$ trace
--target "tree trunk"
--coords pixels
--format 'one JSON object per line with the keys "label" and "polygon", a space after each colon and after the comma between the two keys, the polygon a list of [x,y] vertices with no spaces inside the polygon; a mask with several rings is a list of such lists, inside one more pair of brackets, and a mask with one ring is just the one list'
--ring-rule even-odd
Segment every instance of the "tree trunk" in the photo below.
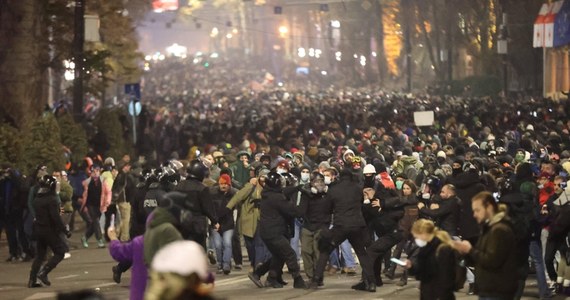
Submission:
{"label": "tree trunk", "polygon": [[45,5],[43,0],[22,0],[18,1],[0,0],[0,49],[0,98],[3,102],[4,118],[20,128],[28,125],[29,121],[40,113],[47,101],[47,92],[46,74],[47,68],[43,68],[41,64],[47,64],[48,60],[42,61],[40,53],[46,49],[41,47],[46,36],[42,34],[46,27],[44,23]]}
{"label": "tree trunk", "polygon": [[384,46],[384,32],[383,15],[384,11],[380,0],[374,2],[375,9],[376,13],[376,22],[377,26],[374,26],[375,30],[376,45],[377,51],[377,58],[376,56],[380,86],[384,86],[386,77],[387,69],[387,65]]}
{"label": "tree trunk", "polygon": [[415,2],[418,11],[420,27],[424,36],[425,42],[425,46],[429,56],[431,62],[434,67],[434,70],[438,79],[441,79],[441,73],[440,66],[434,54],[434,50],[432,46],[432,41],[425,24],[426,20],[425,13],[426,7],[420,5],[419,3],[421,0]]}

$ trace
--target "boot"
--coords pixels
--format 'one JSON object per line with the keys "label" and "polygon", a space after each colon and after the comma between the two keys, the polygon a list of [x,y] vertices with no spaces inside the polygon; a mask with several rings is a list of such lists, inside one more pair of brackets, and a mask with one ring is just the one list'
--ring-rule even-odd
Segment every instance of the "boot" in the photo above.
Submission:
{"label": "boot", "polygon": [[113,280],[118,284],[120,284],[121,280],[121,276],[122,274],[117,265],[112,267],[113,276]]}
{"label": "boot", "polygon": [[406,286],[407,284],[407,278],[405,277],[401,277],[399,281],[396,285],[400,287]]}
{"label": "boot", "polygon": [[88,248],[89,246],[88,241],[87,243],[87,238],[84,236],[82,236],[81,239],[82,246],[85,248]]}
{"label": "boot", "polygon": [[316,289],[320,286],[322,286],[324,285],[323,278],[313,277],[308,287],[310,289]]}
{"label": "boot", "polygon": [[294,278],[294,283],[293,287],[297,289],[307,289],[308,287],[301,275],[298,276]]}
{"label": "boot", "polygon": [[41,283],[40,285],[37,281],[37,274],[35,275],[34,276],[31,272],[30,277],[28,283],[28,288],[34,288],[41,287]]}
{"label": "boot", "polygon": [[356,290],[364,290],[366,289],[366,285],[364,280],[363,280],[358,283],[350,287],[353,289]]}
{"label": "boot", "polygon": [[41,287],[41,284],[38,283],[36,279],[34,279],[30,278],[28,284],[28,288],[36,288]]}
{"label": "boot", "polygon": [[268,276],[265,285],[265,287],[279,288],[283,288],[283,285],[278,282],[276,278],[273,278]]}
{"label": "boot", "polygon": [[283,277],[281,276],[283,275],[281,275],[277,277],[276,280],[279,283],[284,286],[289,284],[287,283],[289,282],[284,281]]}
{"label": "boot", "polygon": [[395,276],[395,274],[396,264],[392,263],[385,271],[384,274],[388,279],[393,280]]}
{"label": "boot", "polygon": [[469,283],[468,295],[474,295],[474,283]]}
{"label": "boot", "polygon": [[37,279],[39,279],[41,283],[42,283],[47,286],[50,286],[51,284],[51,283],[48,278],[48,273],[53,269],[45,266],[41,268],[37,275]]}
{"label": "boot", "polygon": [[400,279],[400,280],[397,284],[397,286],[403,287],[403,286],[407,285],[407,271],[404,271],[404,272],[401,278]]}
{"label": "boot", "polygon": [[258,276],[255,272],[252,272],[248,273],[248,278],[259,288],[263,288],[264,286],[260,279],[259,274]]}
{"label": "boot", "polygon": [[98,248],[105,248],[105,243],[103,239],[99,239],[98,242]]}
{"label": "boot", "polygon": [[376,292],[376,284],[373,282],[371,282],[367,280],[364,281],[365,285],[365,291],[372,292]]}

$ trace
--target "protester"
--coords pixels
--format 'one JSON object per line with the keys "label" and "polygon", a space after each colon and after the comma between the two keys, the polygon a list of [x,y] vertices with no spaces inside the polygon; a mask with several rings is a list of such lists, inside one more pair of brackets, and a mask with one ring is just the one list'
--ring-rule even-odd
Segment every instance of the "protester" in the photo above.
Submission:
{"label": "protester", "polygon": [[486,299],[512,299],[516,293],[518,284],[517,269],[517,251],[515,237],[512,227],[512,225],[506,217],[505,208],[499,206],[491,193],[487,192],[480,192],[472,198],[472,207],[474,215],[477,221],[482,227],[482,234],[475,246],[471,245],[468,241],[456,241],[453,246],[463,254],[467,254],[469,259],[473,261],[475,265],[475,290],[481,300]]}

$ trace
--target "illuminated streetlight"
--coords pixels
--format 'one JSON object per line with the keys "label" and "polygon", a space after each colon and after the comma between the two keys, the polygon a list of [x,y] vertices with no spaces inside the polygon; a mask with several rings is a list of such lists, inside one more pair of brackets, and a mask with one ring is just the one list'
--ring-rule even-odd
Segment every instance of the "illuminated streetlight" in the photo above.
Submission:
{"label": "illuminated streetlight", "polygon": [[230,33],[228,33],[226,36],[227,39],[230,39],[234,36]]}
{"label": "illuminated streetlight", "polygon": [[285,26],[280,26],[278,29],[279,33],[281,38],[285,38],[285,37],[288,32],[288,28]]}
{"label": "illuminated streetlight", "polygon": [[238,34],[238,29],[234,28],[232,31],[233,34]]}
{"label": "illuminated streetlight", "polygon": [[213,27],[215,28],[212,28],[210,35],[212,37],[216,37],[219,33],[219,31],[217,27]]}
{"label": "illuminated streetlight", "polygon": [[331,27],[336,28],[340,28],[341,24],[340,26],[340,21],[338,20],[332,20],[331,23]]}

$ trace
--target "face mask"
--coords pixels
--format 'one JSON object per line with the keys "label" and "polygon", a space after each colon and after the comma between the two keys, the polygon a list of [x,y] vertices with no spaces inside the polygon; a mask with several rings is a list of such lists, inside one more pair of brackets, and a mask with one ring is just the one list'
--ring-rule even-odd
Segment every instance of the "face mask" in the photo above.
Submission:
{"label": "face mask", "polygon": [[288,172],[286,170],[281,168],[277,168],[276,171],[278,174],[283,174]]}
{"label": "face mask", "polygon": [[403,185],[403,181],[396,181],[396,182],[395,184],[397,189],[400,190],[401,190]]}
{"label": "face mask", "polygon": [[363,203],[365,204],[369,204],[372,202],[368,199],[364,199]]}
{"label": "face mask", "polygon": [[422,195],[422,199],[427,200],[429,200],[431,195],[429,194],[431,193],[423,193]]}
{"label": "face mask", "polygon": [[332,182],[332,178],[329,176],[325,176],[324,178],[324,182],[327,186],[328,185]]}
{"label": "face mask", "polygon": [[310,174],[308,173],[302,173],[301,176],[301,180],[304,182],[308,182],[310,178]]}
{"label": "face mask", "polygon": [[375,182],[374,176],[365,176],[364,179],[364,186],[367,187],[373,187]]}
{"label": "face mask", "polygon": [[311,186],[311,191],[313,194],[326,193],[328,190],[328,186],[324,185],[322,188],[320,185],[317,187],[313,186],[312,188]]}
{"label": "face mask", "polygon": [[428,242],[417,238],[415,240],[416,245],[421,248],[425,247],[426,246]]}
{"label": "face mask", "polygon": [[540,185],[538,185],[538,189],[543,189],[544,187],[544,185],[542,184]]}

